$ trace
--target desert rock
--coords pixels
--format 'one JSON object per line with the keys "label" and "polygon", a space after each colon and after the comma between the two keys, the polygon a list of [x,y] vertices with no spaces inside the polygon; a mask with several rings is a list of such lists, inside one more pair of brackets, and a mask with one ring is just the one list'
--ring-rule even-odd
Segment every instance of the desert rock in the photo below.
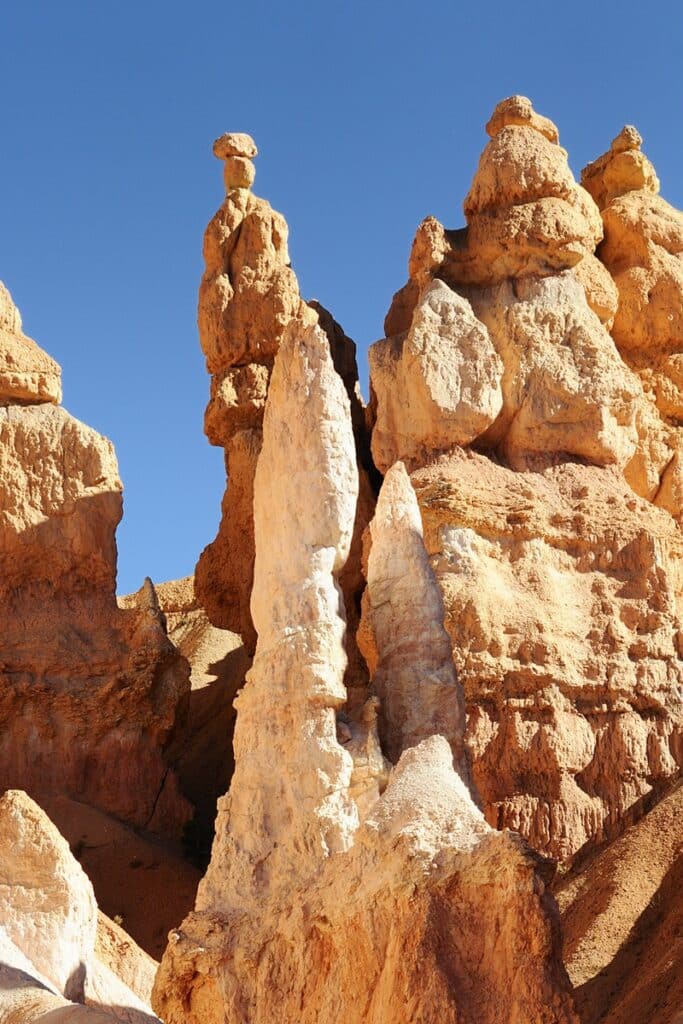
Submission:
{"label": "desert rock", "polygon": [[[200,339],[211,378],[211,396],[205,415],[205,431],[210,443],[224,448],[228,481],[222,505],[222,514],[217,538],[203,551],[196,568],[197,597],[213,625],[241,634],[252,652],[256,638],[250,612],[254,557],[253,520],[253,482],[261,445],[261,429],[272,364],[287,326],[302,317],[317,318],[326,331],[333,354],[352,401],[360,462],[364,461],[363,447],[369,450],[355,360],[355,346],[319,303],[303,303],[287,248],[288,228],[283,217],[250,191],[256,147],[249,136],[232,133],[215,140],[214,154],[225,161],[226,200],[207,227],[204,242],[205,272],[200,286],[198,320]],[[359,578],[359,559],[351,559],[356,575],[344,587],[348,608],[352,612]],[[357,531],[359,536],[370,515],[365,513]]]}
{"label": "desert rock", "polygon": [[[337,739],[336,712],[344,704],[344,623],[338,577],[351,546],[358,481],[349,403],[319,326],[302,324],[288,329],[276,358],[264,419],[264,441],[255,479],[256,565],[251,609],[259,636],[255,660],[237,704],[236,765],[230,792],[221,804],[211,864],[199,891],[196,909],[172,935],[155,985],[154,1005],[168,1024],[248,1019],[255,1024],[272,1020],[377,1022],[457,1020],[494,1024],[505,1005],[510,1021],[574,1022],[566,979],[557,959],[557,934],[551,905],[532,856],[519,838],[491,831],[453,766],[453,751],[447,739],[432,734],[404,751],[385,788],[362,824],[350,793],[353,762]],[[486,943],[503,934],[510,957],[486,956]],[[270,512],[274,493],[284,513],[274,522]],[[524,948],[524,971],[515,951]]]}
{"label": "desert rock", "polygon": [[0,856],[0,902],[2,906],[2,927],[10,939],[48,980],[68,999],[79,1002],[83,999],[87,977],[92,973],[97,922],[97,908],[91,884],[71,854],[66,842],[39,807],[22,792],[9,790],[0,799],[0,835],[3,841]]}
{"label": "desert rock", "polygon": [[5,286],[0,281],[0,406],[15,403],[40,403],[44,402],[59,403],[61,399],[61,370],[57,363],[52,359],[30,338],[23,334],[20,314]]}
{"label": "desert rock", "polygon": [[425,543],[443,594],[454,661],[465,692],[467,715],[467,744],[475,783],[490,823],[520,831],[538,849],[561,860],[569,858],[587,841],[602,836],[634,805],[678,773],[682,722],[680,573],[682,539],[669,516],[636,497],[616,472],[569,463],[540,473],[515,473],[478,454],[455,451],[412,474],[424,525]]}
{"label": "desert rock", "polygon": [[[374,344],[370,352],[372,386],[377,406],[372,448],[385,470],[396,458],[408,458],[412,468],[456,444],[498,449],[517,470],[576,455],[598,465],[628,465],[639,443],[639,417],[643,399],[641,382],[619,358],[606,327],[615,317],[616,289],[593,252],[602,235],[600,214],[590,195],[576,183],[555,134],[522,97],[512,97],[497,108],[489,128],[492,137],[485,149],[465,203],[467,229],[447,231],[434,217],[427,217],[418,228],[408,264],[412,288],[398,292],[386,323],[408,331]],[[469,416],[466,429],[447,432],[452,415],[446,402],[433,402],[428,429],[419,401],[426,365],[442,393],[462,378],[487,381],[488,391],[476,390],[478,418]],[[456,293],[450,304],[468,310],[469,326],[462,334],[422,327],[425,296],[448,286]],[[417,327],[424,353],[417,365],[408,359]],[[414,429],[422,445],[402,439]]]}
{"label": "desert rock", "polygon": [[404,465],[396,461],[385,477],[370,527],[371,547],[368,563],[368,582],[363,598],[363,613],[360,636],[366,638],[362,648],[370,667],[372,683],[380,700],[380,736],[383,748],[393,763],[398,761],[403,751],[436,734],[446,737],[451,747],[458,772],[465,779],[469,778],[463,742],[465,730],[464,697],[454,669],[450,640],[443,626],[444,614],[443,600],[423,543],[422,526],[417,500]]}
{"label": "desert rock", "polygon": [[683,473],[681,468],[683,397],[683,215],[658,195],[659,182],[653,166],[641,150],[642,139],[634,128],[627,126],[614,140],[609,151],[584,169],[582,179],[601,207],[605,236],[597,254],[613,277],[618,293],[618,306],[611,331],[622,356],[641,381],[651,408],[640,417],[640,445],[626,473],[635,490],[664,508],[680,520],[683,491]]}
{"label": "desert rock", "polygon": [[503,365],[489,337],[487,328],[475,317],[469,302],[442,282],[437,280],[426,286],[415,309],[408,334],[376,343],[370,350],[371,374],[375,393],[378,397],[377,413],[372,438],[372,449],[375,463],[384,473],[399,459],[411,463],[423,461],[428,453],[471,443],[495,421],[503,402],[501,384]]}
{"label": "desert rock", "polygon": [[[118,958],[97,944],[98,912],[92,885],[71,853],[69,847],[45,813],[21,791],[7,791],[0,800],[2,847],[0,854],[0,904],[3,912],[0,927],[0,1020],[20,1024],[46,1019],[97,1021],[117,1020],[126,1024],[152,1024],[156,1020],[148,1006],[113,968],[120,965],[121,939]],[[126,959],[132,963],[134,943],[128,941]],[[139,969],[130,980],[144,986]],[[97,1008],[90,1010],[79,1004],[86,1002]],[[137,950],[138,961],[145,956]]]}
{"label": "desert rock", "polygon": [[0,717],[13,725],[0,735],[0,788],[25,788],[33,797],[63,792],[101,808],[131,823],[177,834],[191,813],[163,753],[173,732],[188,688],[187,669],[168,639],[161,621],[149,616],[147,608],[119,610],[115,597],[116,559],[115,530],[122,513],[121,484],[112,443],[55,404],[13,403],[0,407],[0,608],[4,625],[0,671]]}

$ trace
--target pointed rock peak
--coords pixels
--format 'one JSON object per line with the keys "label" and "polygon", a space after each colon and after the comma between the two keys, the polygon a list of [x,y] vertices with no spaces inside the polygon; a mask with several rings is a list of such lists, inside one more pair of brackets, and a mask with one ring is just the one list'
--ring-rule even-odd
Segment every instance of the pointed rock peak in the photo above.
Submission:
{"label": "pointed rock peak", "polygon": [[14,403],[29,404],[39,404],[44,402],[59,403],[61,399],[61,370],[58,364],[31,339],[23,334],[21,316],[7,288],[0,281],[0,406]]}
{"label": "pointed rock peak", "polygon": [[602,211],[613,199],[633,191],[643,191],[655,194],[659,193],[660,184],[653,164],[641,150],[643,138],[634,126],[627,124],[613,140],[608,151],[586,166],[581,173],[581,182]]}
{"label": "pointed rock peak", "polygon": [[531,102],[528,98],[520,95],[515,95],[504,99],[499,102],[486,126],[486,132],[492,139],[504,128],[511,126],[521,126],[533,128],[551,142],[558,143],[559,139],[558,129],[551,120],[535,112]]}
{"label": "pointed rock peak", "polygon": [[255,179],[255,169],[252,159],[258,152],[257,147],[252,137],[244,133],[225,133],[213,142],[213,152],[216,157],[224,161],[224,181],[227,194],[236,189],[250,189]]}

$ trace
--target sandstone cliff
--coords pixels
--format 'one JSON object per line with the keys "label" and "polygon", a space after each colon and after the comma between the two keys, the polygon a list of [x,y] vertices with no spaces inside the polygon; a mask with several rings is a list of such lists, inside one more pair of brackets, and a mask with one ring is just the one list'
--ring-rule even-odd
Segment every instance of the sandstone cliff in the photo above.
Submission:
{"label": "sandstone cliff", "polygon": [[121,486],[112,444],[57,405],[60,396],[59,367],[22,333],[18,314],[5,288],[0,291],[0,484],[0,610],[3,624],[0,657],[0,719],[11,726],[0,731],[0,788],[21,787],[36,796],[65,792],[133,824],[177,834],[191,813],[163,756],[188,688],[187,668],[167,638],[161,619],[143,593],[137,609],[119,610],[115,597],[116,552],[115,529],[121,517]]}

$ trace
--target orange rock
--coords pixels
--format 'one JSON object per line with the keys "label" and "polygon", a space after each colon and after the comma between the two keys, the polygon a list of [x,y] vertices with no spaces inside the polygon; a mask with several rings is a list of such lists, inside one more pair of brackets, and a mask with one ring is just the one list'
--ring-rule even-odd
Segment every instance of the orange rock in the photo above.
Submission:
{"label": "orange rock", "polygon": [[36,403],[49,402],[58,404],[61,399],[61,370],[57,363],[46,354],[34,341],[23,334],[20,314],[4,285],[0,281],[0,406],[16,403]]}
{"label": "orange rock", "polygon": [[178,835],[191,812],[163,755],[189,688],[187,667],[167,638],[162,621],[142,602],[133,610],[118,609],[115,596],[116,559],[115,530],[122,512],[121,485],[112,443],[52,403],[0,405],[0,608],[3,624],[0,672],[0,718],[13,724],[0,735],[0,788],[23,788],[33,796],[62,792],[101,808],[130,823]]}
{"label": "orange rock", "polygon": [[619,819],[635,804],[678,772],[683,706],[680,689],[681,628],[678,563],[683,552],[683,539],[669,516],[634,496],[617,472],[570,463],[539,473],[515,473],[480,455],[455,450],[412,475],[422,515],[426,547],[443,594],[455,665],[465,692],[468,724],[466,738],[475,782],[491,824],[519,830],[540,851],[564,860]]}

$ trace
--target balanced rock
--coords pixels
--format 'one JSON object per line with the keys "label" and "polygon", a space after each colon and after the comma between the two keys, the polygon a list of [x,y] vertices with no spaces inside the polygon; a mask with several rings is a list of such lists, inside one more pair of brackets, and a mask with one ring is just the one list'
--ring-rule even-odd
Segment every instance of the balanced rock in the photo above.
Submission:
{"label": "balanced rock", "polygon": [[[354,411],[354,426],[366,500],[360,508],[357,538],[344,586],[345,600],[352,616],[358,602],[360,575],[360,538],[371,514],[373,501],[367,475],[372,468],[363,405],[360,399],[354,345],[323,307],[316,303],[306,304],[300,297],[298,283],[289,261],[287,223],[266,201],[251,194],[256,146],[247,134],[225,134],[214,142],[214,154],[225,162],[226,199],[207,227],[204,240],[205,272],[200,286],[198,320],[200,339],[211,378],[211,390],[203,427],[210,443],[224,448],[227,482],[217,538],[202,551],[195,573],[197,597],[213,625],[240,633],[252,652],[256,640],[250,609],[254,559],[253,484],[262,441],[262,421],[273,361],[288,325],[304,317],[317,318],[327,335],[335,362],[343,376]],[[363,674],[354,656],[355,677]]]}

